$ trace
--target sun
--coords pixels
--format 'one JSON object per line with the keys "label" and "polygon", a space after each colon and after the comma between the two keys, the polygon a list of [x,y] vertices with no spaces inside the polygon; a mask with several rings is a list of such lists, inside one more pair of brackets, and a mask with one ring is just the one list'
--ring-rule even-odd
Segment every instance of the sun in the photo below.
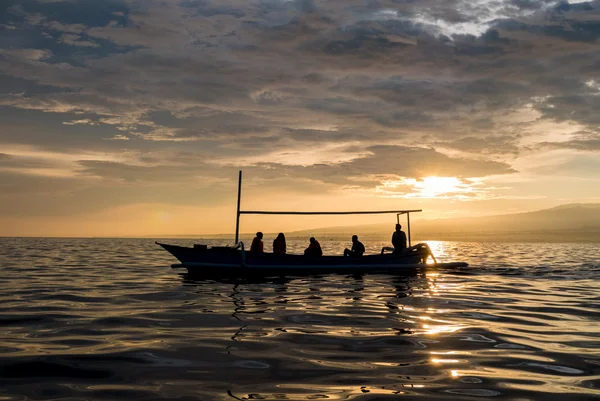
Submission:
{"label": "sun", "polygon": [[478,199],[482,199],[486,196],[487,192],[483,185],[483,180],[478,178],[466,178],[429,176],[420,178],[402,178],[398,180],[389,180],[382,182],[382,186],[378,187],[378,191],[388,196],[407,198],[450,199],[461,200]]}
{"label": "sun", "polygon": [[461,181],[455,177],[441,177],[432,176],[428,177],[425,177],[417,181],[413,185],[414,189],[418,191],[420,196],[425,197],[436,197],[445,194],[458,192],[462,192],[464,189]]}

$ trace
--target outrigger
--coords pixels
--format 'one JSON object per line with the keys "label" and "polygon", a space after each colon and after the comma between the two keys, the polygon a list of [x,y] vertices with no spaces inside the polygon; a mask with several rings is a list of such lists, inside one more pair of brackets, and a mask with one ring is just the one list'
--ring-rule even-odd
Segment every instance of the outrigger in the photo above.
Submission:
{"label": "outrigger", "polygon": [[[267,211],[241,210],[242,171],[239,171],[235,242],[235,246],[210,246],[199,244],[189,247],[156,243],[176,257],[181,263],[170,265],[174,268],[186,268],[190,274],[263,275],[267,276],[276,275],[316,274],[331,273],[353,274],[358,273],[390,273],[394,274],[413,271],[417,269],[442,267],[447,268],[465,267],[469,264],[462,262],[438,263],[426,242],[411,246],[410,213],[421,212],[422,210],[347,211],[336,212],[332,211]],[[407,216],[407,230],[408,248],[400,253],[385,253],[393,250],[393,248],[383,247],[380,254],[366,255],[357,258],[338,255],[326,255],[318,257],[290,254],[256,253],[246,251],[244,243],[239,240],[240,216],[247,214],[278,215],[348,215],[371,214],[396,214],[398,224],[402,214]],[[431,257],[432,263],[427,263]]]}

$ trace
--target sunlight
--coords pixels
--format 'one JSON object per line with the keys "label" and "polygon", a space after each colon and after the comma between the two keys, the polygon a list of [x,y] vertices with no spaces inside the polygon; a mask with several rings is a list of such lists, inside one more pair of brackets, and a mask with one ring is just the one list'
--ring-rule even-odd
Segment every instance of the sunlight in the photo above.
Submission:
{"label": "sunlight", "polygon": [[467,200],[484,199],[489,196],[488,190],[484,186],[484,179],[480,178],[470,178],[460,179],[456,177],[447,177],[429,176],[421,178],[404,178],[397,180],[384,180],[377,188],[378,192],[387,196],[410,198],[443,199],[454,199]]}
{"label": "sunlight", "polygon": [[424,330],[423,334],[430,335],[435,335],[443,333],[453,333],[461,329],[460,328],[459,326],[443,325],[433,325],[425,324],[422,326]]}
{"label": "sunlight", "polygon": [[426,177],[414,184],[414,188],[421,191],[420,192],[423,197],[434,197],[452,192],[459,192],[461,188],[461,181],[454,177],[440,177],[433,176],[429,177]]}
{"label": "sunlight", "polygon": [[[443,260],[447,258],[446,251],[447,244],[443,241],[433,241],[429,240],[427,243],[433,255],[438,259]],[[427,274],[428,278],[435,279],[439,273],[433,272]],[[433,258],[429,257],[426,262],[428,264],[435,264]]]}
{"label": "sunlight", "polygon": [[432,363],[439,364],[460,363],[459,362],[461,361],[457,359],[446,359],[432,358],[431,361]]}

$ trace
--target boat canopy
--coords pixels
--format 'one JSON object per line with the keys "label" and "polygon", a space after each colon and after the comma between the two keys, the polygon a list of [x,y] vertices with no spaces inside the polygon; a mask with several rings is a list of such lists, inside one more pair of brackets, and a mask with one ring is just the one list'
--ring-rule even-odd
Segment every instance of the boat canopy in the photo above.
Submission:
{"label": "boat canopy", "polygon": [[423,210],[407,210],[369,211],[307,211],[303,212],[293,211],[239,211],[240,214],[261,214],[284,215],[338,215],[361,214],[389,214],[396,213],[398,216],[402,214],[406,214],[414,212],[420,212]]}
{"label": "boat canopy", "polygon": [[373,214],[396,214],[397,218],[397,222],[399,225],[399,216],[405,214],[407,215],[407,224],[408,246],[411,247],[410,230],[410,213],[418,212],[422,212],[422,209],[402,210],[392,210],[360,211],[278,211],[240,210],[241,198],[242,170],[239,171],[238,192],[236,224],[235,243],[237,246],[239,239],[239,223],[240,215],[245,214],[270,215],[350,215]]}

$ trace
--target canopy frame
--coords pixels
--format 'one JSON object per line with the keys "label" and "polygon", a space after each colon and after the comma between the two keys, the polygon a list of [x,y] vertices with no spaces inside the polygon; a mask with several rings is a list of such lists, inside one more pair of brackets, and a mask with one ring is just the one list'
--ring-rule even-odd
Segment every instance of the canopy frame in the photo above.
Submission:
{"label": "canopy frame", "polygon": [[238,186],[238,194],[236,220],[235,243],[237,245],[239,241],[239,230],[240,216],[243,214],[268,215],[350,215],[373,214],[396,214],[397,218],[397,223],[400,224],[400,215],[407,214],[407,223],[408,245],[410,248],[411,244],[410,213],[418,212],[422,212],[422,209],[404,210],[387,210],[365,211],[285,211],[272,211],[250,210],[241,210],[241,198],[242,176],[242,170],[239,171]]}

